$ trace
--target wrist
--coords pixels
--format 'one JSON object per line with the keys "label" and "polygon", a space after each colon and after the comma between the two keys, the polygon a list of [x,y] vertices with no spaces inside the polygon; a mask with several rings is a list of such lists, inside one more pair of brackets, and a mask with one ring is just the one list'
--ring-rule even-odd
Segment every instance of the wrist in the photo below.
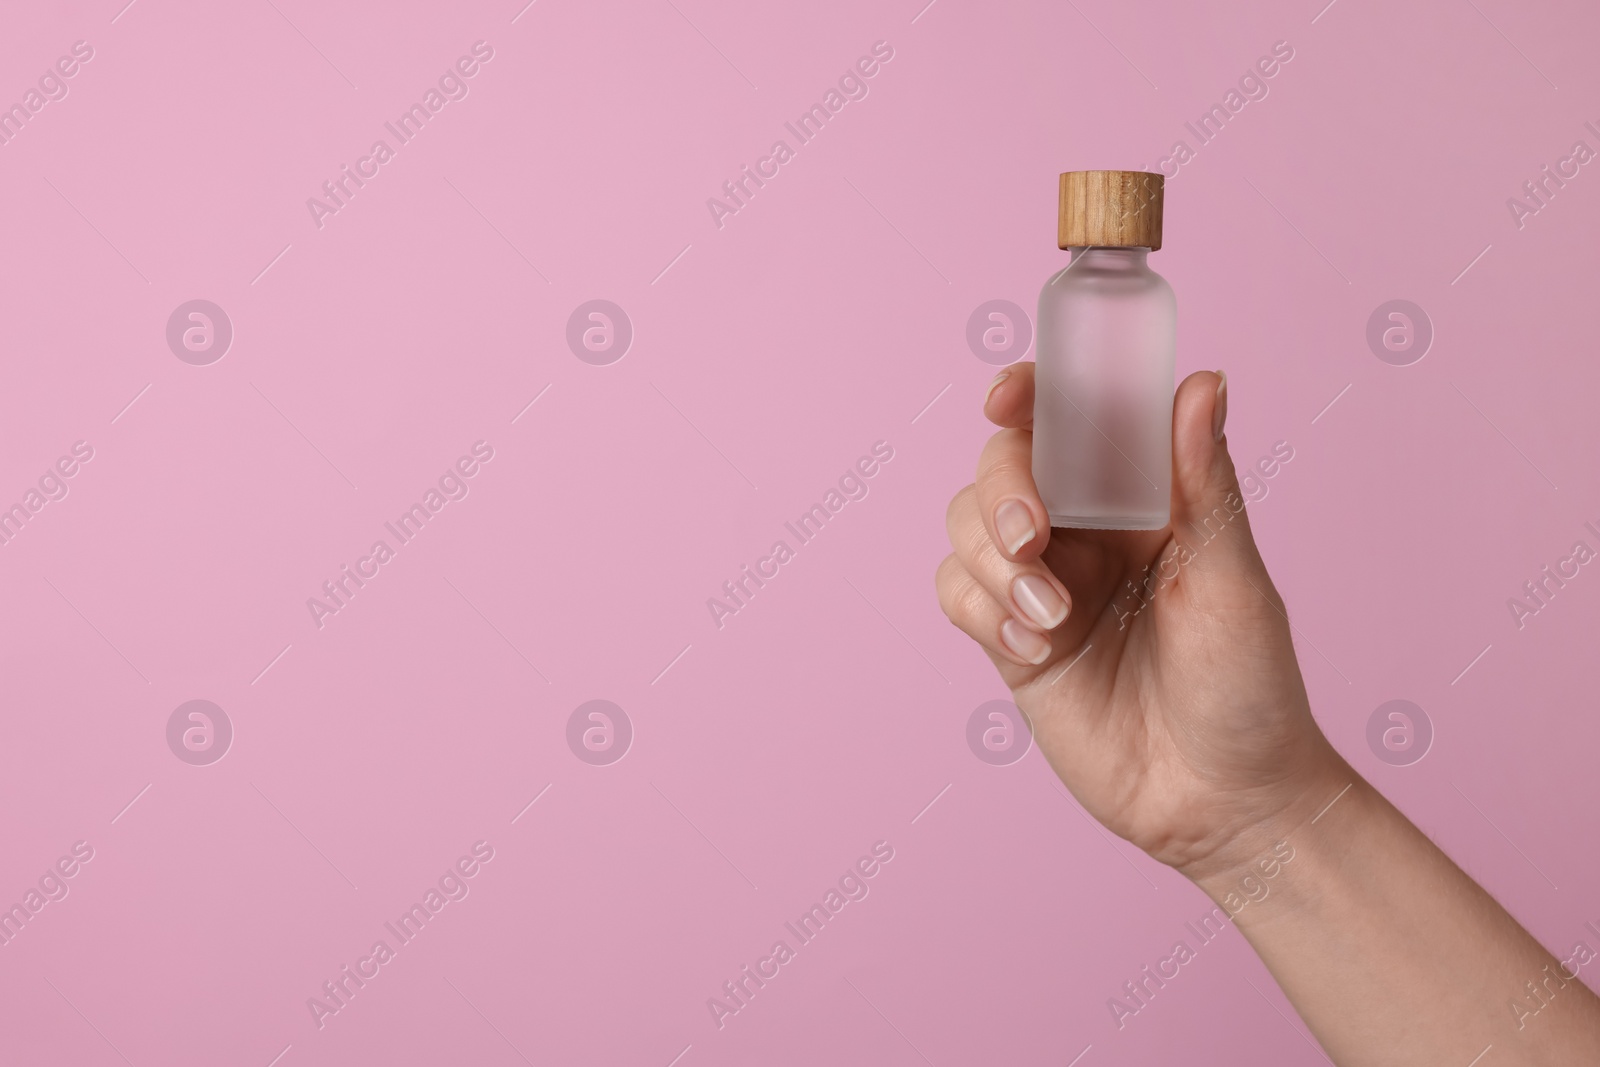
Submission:
{"label": "wrist", "polygon": [[1264,882],[1271,879],[1305,847],[1308,837],[1341,805],[1352,804],[1352,794],[1363,793],[1371,788],[1337,752],[1323,742],[1317,755],[1309,759],[1281,784],[1265,792],[1248,806],[1254,814],[1241,815],[1227,831],[1221,844],[1177,869],[1232,914],[1260,892]]}

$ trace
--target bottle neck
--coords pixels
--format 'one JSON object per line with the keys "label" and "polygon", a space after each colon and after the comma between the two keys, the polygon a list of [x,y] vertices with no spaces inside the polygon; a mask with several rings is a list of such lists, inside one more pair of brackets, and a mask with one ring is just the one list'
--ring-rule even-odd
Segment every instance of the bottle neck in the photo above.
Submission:
{"label": "bottle neck", "polygon": [[1070,266],[1074,268],[1090,268],[1112,272],[1119,271],[1138,271],[1147,268],[1148,247],[1075,246],[1070,249],[1071,257]]}

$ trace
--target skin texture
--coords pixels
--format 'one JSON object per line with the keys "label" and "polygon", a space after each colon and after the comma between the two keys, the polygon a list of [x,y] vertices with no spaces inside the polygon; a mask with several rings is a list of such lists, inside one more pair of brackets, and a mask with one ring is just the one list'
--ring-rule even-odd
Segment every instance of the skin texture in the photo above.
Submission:
{"label": "skin texture", "polygon": [[[1221,373],[1197,372],[1180,384],[1174,400],[1171,524],[1162,531],[1052,530],[1031,475],[1033,365],[1021,362],[1001,373],[985,398],[985,414],[1001,428],[982,449],[976,482],[955,494],[946,519],[952,549],[935,576],[941,608],[985,650],[1034,727],[1037,745],[1069,790],[1106,827],[1187,876],[1231,914],[1334,1061],[1342,1065],[1467,1063],[1489,1046],[1483,1063],[1600,1063],[1600,1002],[1337,754],[1315,723],[1297,661],[1287,612],[1256,547],[1225,437],[1227,388]],[[1270,877],[1270,896],[1242,903],[1241,885],[1259,886]]]}

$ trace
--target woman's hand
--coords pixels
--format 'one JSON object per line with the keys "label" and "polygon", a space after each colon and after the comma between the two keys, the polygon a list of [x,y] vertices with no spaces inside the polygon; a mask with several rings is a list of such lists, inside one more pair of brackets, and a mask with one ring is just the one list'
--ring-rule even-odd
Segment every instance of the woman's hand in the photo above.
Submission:
{"label": "woman's hand", "polygon": [[1198,371],[1180,384],[1174,401],[1171,523],[1161,531],[1052,530],[1031,474],[1034,366],[1020,362],[996,379],[985,402],[986,415],[1002,429],[989,440],[979,461],[977,481],[957,493],[948,510],[948,534],[954,550],[936,572],[940,603],[949,618],[984,648],[1033,724],[1037,744],[1065,784],[1095,818],[1154,857],[1197,879],[1256,860],[1285,826],[1304,821],[1352,778],[1311,717],[1283,606],[1257,551],[1225,438],[1226,384],[1223,375]]}
{"label": "woman's hand", "polygon": [[[1443,1063],[1600,1064],[1600,1001],[1331,749],[1312,718],[1283,608],[1254,543],[1222,431],[1226,410],[1223,377],[1202,371],[1181,383],[1174,402],[1171,525],[1160,532],[1052,530],[1031,476],[1033,366],[1019,363],[991,387],[986,412],[1001,428],[982,451],[976,484],[957,493],[948,513],[953,553],[938,568],[939,599],[949,617],[984,647],[1032,722],[1040,749],[1087,810],[1109,828],[1190,877],[1237,923],[1333,1061],[1344,1067],[1395,1067]],[[1234,890],[1265,889],[1256,874],[1272,879],[1271,898],[1253,892],[1247,911]]]}

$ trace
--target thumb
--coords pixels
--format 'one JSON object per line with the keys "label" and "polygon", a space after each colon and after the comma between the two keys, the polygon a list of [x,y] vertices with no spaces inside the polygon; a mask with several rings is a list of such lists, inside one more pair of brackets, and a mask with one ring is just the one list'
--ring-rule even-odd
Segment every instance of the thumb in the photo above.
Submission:
{"label": "thumb", "polygon": [[1250,577],[1261,588],[1266,577],[1251,531],[1246,508],[1224,433],[1227,404],[1227,379],[1222,372],[1201,371],[1188,376],[1178,387],[1173,406],[1173,477],[1171,515],[1174,538],[1193,552],[1193,562],[1186,568],[1201,585],[1237,583],[1241,576]]}

